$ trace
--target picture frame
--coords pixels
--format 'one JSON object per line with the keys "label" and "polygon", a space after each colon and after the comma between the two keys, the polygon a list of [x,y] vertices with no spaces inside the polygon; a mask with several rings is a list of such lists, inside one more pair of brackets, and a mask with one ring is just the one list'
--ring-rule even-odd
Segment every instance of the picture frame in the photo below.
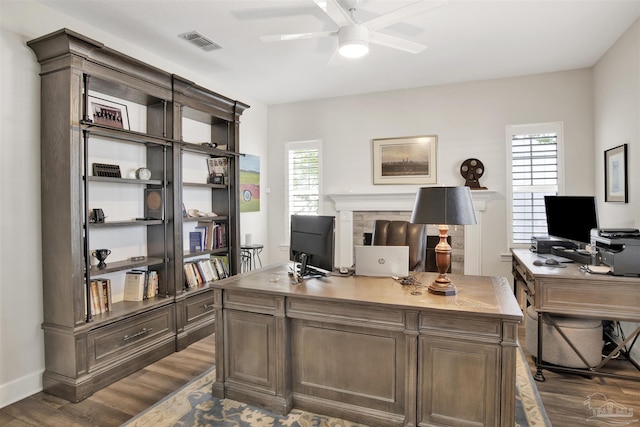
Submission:
{"label": "picture frame", "polygon": [[604,151],[605,165],[605,202],[617,202],[628,203],[628,191],[627,168],[627,143]]}
{"label": "picture frame", "polygon": [[398,185],[405,184],[437,184],[437,135],[423,135],[419,136],[372,139],[373,185],[394,184]]}
{"label": "picture frame", "polygon": [[93,96],[89,96],[89,106],[88,113],[93,123],[128,130],[130,130],[130,126],[127,105]]}

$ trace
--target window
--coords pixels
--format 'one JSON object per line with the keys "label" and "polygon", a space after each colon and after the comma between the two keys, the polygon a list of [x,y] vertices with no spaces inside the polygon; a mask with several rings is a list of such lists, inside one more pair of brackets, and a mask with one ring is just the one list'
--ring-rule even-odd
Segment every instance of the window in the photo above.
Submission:
{"label": "window", "polygon": [[510,179],[508,216],[510,227],[510,247],[530,246],[532,236],[547,235],[547,227],[544,202],[544,195],[556,195],[561,191],[562,177],[561,149],[562,145],[562,123],[545,123],[544,124],[507,126],[508,164],[508,175]]}
{"label": "window", "polygon": [[322,193],[321,166],[321,141],[316,140],[314,141],[292,142],[288,143],[286,148],[287,162],[287,195],[286,199],[287,223],[291,215],[297,214],[312,215],[317,215],[321,214]]}

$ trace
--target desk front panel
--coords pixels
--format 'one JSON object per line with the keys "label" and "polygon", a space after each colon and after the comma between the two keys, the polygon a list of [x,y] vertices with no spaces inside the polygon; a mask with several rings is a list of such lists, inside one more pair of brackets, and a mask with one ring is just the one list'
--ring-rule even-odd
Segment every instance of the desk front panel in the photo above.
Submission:
{"label": "desk front panel", "polygon": [[[378,411],[388,424],[394,418],[401,424],[405,408],[405,386],[406,354],[405,337],[403,331],[387,331],[378,329],[304,320],[292,320],[292,381],[295,407],[312,411],[325,410],[329,407],[337,411],[339,406],[350,407],[351,411],[357,412],[359,408],[366,408],[371,415]],[[374,422],[372,417],[365,421]]]}
{"label": "desk front panel", "polygon": [[513,249],[514,277],[521,283],[526,283],[525,291],[531,297],[536,311],[572,316],[625,321],[640,321],[640,278],[587,273],[581,270],[579,263],[569,263],[563,268],[537,266],[532,263],[540,257],[531,251],[522,249]]}
{"label": "desk front panel", "polygon": [[602,319],[630,321],[640,321],[640,279],[638,283],[624,282],[614,282],[607,280],[605,275],[601,280],[555,279],[546,277],[536,280],[535,307],[538,311],[582,317],[588,317]]}

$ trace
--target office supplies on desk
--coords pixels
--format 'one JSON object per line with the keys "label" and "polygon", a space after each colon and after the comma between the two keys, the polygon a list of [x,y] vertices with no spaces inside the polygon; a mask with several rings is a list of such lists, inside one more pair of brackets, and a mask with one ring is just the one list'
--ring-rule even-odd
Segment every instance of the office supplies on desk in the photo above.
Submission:
{"label": "office supplies on desk", "polygon": [[359,276],[374,276],[389,277],[396,276],[403,277],[409,274],[408,268],[409,260],[409,246],[355,246],[355,273]]}

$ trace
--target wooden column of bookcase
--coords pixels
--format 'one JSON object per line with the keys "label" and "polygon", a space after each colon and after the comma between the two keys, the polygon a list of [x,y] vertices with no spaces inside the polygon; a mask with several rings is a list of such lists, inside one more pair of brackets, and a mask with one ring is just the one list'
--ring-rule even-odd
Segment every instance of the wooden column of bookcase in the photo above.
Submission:
{"label": "wooden column of bookcase", "polygon": [[[200,188],[211,193],[203,203],[211,206],[211,210],[216,216],[197,219],[224,227],[223,239],[225,243],[222,247],[191,253],[184,243],[188,237],[185,233],[185,225],[176,223],[174,234],[176,239],[175,250],[177,266],[182,266],[185,262],[210,255],[226,256],[230,276],[240,272],[239,192],[239,116],[249,106],[217,94],[179,76],[173,75],[175,125],[173,138],[182,142],[179,149],[174,150],[174,163],[182,172],[183,156],[186,153],[202,157],[201,167],[206,170],[207,166],[206,159],[215,157],[227,159],[227,176],[222,183],[202,182],[187,182],[182,175],[180,179],[181,188],[177,188],[174,210],[176,216],[182,215],[185,208],[182,188]],[[176,297],[178,316],[178,350],[214,331],[213,293],[209,283],[204,282],[198,287],[190,287],[185,282],[184,274],[176,268]],[[209,126],[209,134],[205,141],[194,141],[184,140],[183,125],[187,119]]]}
{"label": "wooden column of bookcase", "polygon": [[[182,235],[180,154],[187,143],[178,138],[185,99],[184,95],[174,92],[175,76],[111,49],[96,41],[66,28],[26,43],[34,51],[41,66],[41,161],[42,238],[45,362],[44,391],[75,402],[82,400],[101,388],[194,341],[210,331],[215,313],[199,316],[190,330],[185,320],[191,316],[189,310],[210,298],[206,292],[184,293]],[[123,275],[133,269],[156,270],[159,278],[158,294],[142,301],[124,301],[115,297],[110,311],[92,315],[90,282],[97,276],[107,274]],[[219,100],[215,107],[222,112],[210,115],[217,118],[211,128],[226,128],[227,150],[220,150],[231,159],[228,185],[223,190],[228,200],[229,258],[233,264],[238,238],[237,177],[238,117],[247,106],[198,88],[210,98]],[[91,170],[95,140],[132,148],[138,158],[125,160],[129,163],[140,162],[151,171],[151,179],[143,180],[129,176],[125,170],[121,176],[109,177],[94,176]],[[99,95],[142,111],[132,126],[102,124],[93,119],[88,96]],[[138,239],[133,246],[144,252],[141,259],[133,259],[125,252],[133,250],[124,244],[107,261],[107,268],[99,269],[91,264],[91,252],[95,249],[93,236],[105,232],[113,239]],[[92,223],[89,213],[94,202],[102,197],[118,211],[128,206],[121,197],[121,188],[131,193],[140,192],[139,211],[126,220],[113,213],[102,223]],[[145,219],[144,198],[145,189],[157,189],[164,199],[158,218]],[[110,151],[100,153],[109,164]],[[239,271],[234,264],[232,274]]]}

